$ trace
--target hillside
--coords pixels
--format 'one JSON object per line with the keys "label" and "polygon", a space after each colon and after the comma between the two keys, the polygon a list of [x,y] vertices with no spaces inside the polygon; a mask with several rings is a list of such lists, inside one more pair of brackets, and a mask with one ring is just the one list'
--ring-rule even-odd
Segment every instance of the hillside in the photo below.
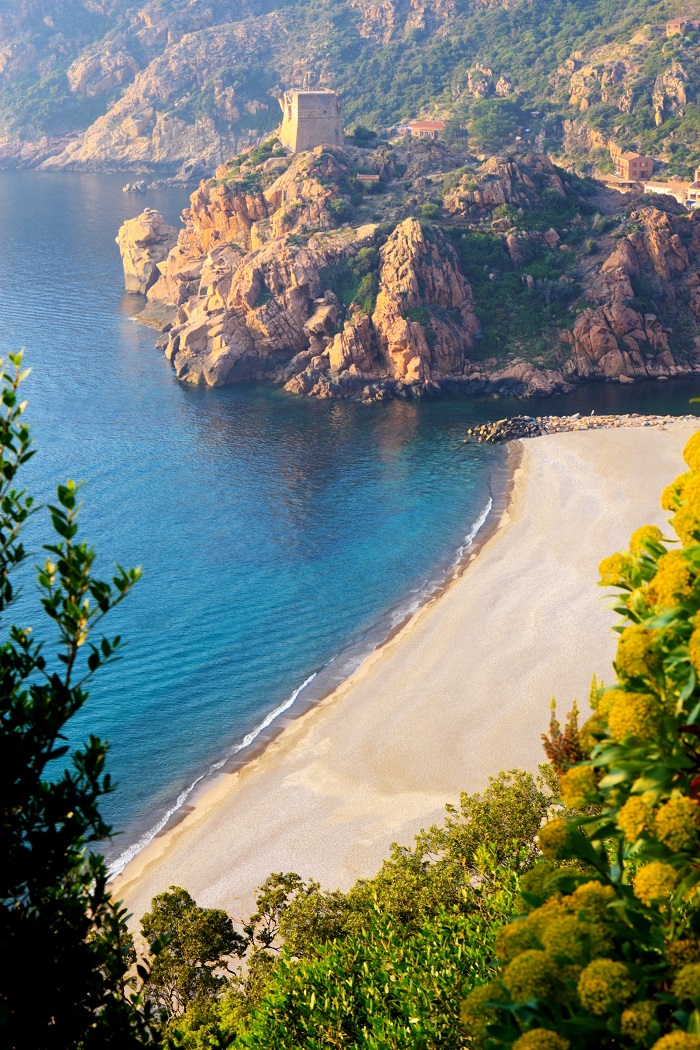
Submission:
{"label": "hillside", "polygon": [[315,149],[290,158],[272,139],[222,166],[193,193],[177,243],[153,211],[125,224],[119,235],[130,287],[148,292],[143,318],[162,330],[159,342],[182,381],[216,386],[249,378],[276,382],[294,393],[368,400],[434,395],[444,391],[532,396],[567,392],[587,378],[624,382],[700,372],[700,218],[667,197],[627,197],[557,168],[545,154],[511,154],[478,163],[464,147],[413,141]]}
{"label": "hillside", "polygon": [[623,7],[608,0],[537,0],[302,0],[293,4],[280,0],[149,0],[141,4],[93,0],[0,0],[0,163],[11,166],[47,162],[57,168],[176,171],[183,163],[197,164],[203,173],[265,136],[279,122],[278,94],[283,87],[302,83],[334,87],[341,94],[347,126],[360,122],[378,130],[419,114],[438,113],[469,129],[473,147],[488,155],[519,139],[583,170],[604,168],[610,160],[602,147],[611,135],[622,145],[652,150],[672,173],[686,176],[700,160],[700,46],[697,33],[667,40],[664,27],[669,16],[698,14],[697,3],[635,1]]}

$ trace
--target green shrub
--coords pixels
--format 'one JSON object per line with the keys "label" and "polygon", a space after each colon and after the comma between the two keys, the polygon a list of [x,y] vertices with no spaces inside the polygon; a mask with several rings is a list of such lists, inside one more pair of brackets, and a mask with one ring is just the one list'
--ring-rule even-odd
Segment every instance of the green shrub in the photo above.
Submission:
{"label": "green shrub", "polygon": [[467,989],[491,975],[496,931],[514,911],[520,873],[530,871],[536,856],[535,836],[552,797],[545,781],[536,782],[530,774],[513,771],[492,779],[483,794],[461,796],[458,806],[447,806],[447,820],[418,835],[413,848],[396,847],[375,877],[359,881],[349,892],[327,891],[292,874],[270,876],[258,895],[258,910],[244,928],[251,953],[246,974],[233,977],[225,994],[216,1001],[193,997],[188,1008],[168,1029],[168,1046],[191,1050],[231,1045],[283,1048],[305,1046],[363,1047],[372,1050],[410,1046],[461,1047],[464,1040],[454,988]]}
{"label": "green shrub", "polygon": [[329,208],[332,216],[336,223],[340,225],[348,222],[352,219],[353,213],[353,209],[349,203],[343,198],[335,198],[330,201]]}

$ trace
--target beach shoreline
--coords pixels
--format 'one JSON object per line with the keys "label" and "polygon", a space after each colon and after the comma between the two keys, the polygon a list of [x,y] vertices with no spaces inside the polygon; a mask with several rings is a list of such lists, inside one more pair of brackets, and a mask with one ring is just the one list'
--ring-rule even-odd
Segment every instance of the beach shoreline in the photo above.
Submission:
{"label": "beach shoreline", "polygon": [[[489,519],[451,574],[417,610],[391,632],[351,676],[293,717],[282,717],[256,751],[224,771],[137,855],[111,885],[114,895],[139,917],[154,894],[172,883],[184,885],[202,904],[231,908],[234,899],[251,904],[253,892],[271,870],[297,870],[303,877],[317,877],[330,888],[345,888],[360,875],[370,875],[389,851],[392,840],[403,840],[440,817],[445,803],[456,802],[460,791],[482,788],[488,775],[516,765],[533,769],[541,759],[538,735],[546,728],[547,701],[553,689],[543,689],[528,715],[489,709],[488,697],[481,695],[494,681],[494,699],[500,677],[489,669],[506,624],[488,628],[489,573],[495,564],[502,577],[510,562],[534,556],[533,574],[537,573],[537,546],[505,541],[515,525],[521,533],[532,516],[533,486],[548,486],[545,476],[554,463],[561,488],[561,465],[556,460],[578,455],[581,475],[591,466],[576,444],[598,443],[589,450],[605,485],[620,471],[601,446],[601,431],[550,436],[541,442],[519,442],[511,446],[499,501],[494,501]],[[629,464],[643,446],[647,461],[656,441],[663,464],[654,488],[655,520],[663,523],[657,493],[681,470],[680,450],[694,424],[671,422],[660,430],[612,430],[614,441]],[[431,668],[418,663],[412,650],[433,634],[439,647],[441,617],[451,634],[447,641],[447,663],[454,662],[476,681],[442,690],[431,681]],[[475,666],[459,652],[450,660],[463,631],[475,648]],[[594,650],[610,663],[612,640],[598,630]],[[495,744],[506,723],[515,723],[515,744]],[[404,692],[415,715],[414,731],[396,693]],[[580,675],[575,695],[559,695],[562,704],[582,699]],[[619,547],[599,542],[593,561]],[[483,605],[486,622],[483,633],[472,607]],[[476,716],[490,726],[488,747],[482,748],[484,734]],[[331,758],[335,746],[341,756],[349,743],[354,758]],[[452,718],[458,745],[449,757]],[[328,841],[337,845],[337,863],[329,860]],[[592,659],[588,676],[607,671]],[[499,581],[492,578],[493,599],[498,605]],[[421,763],[421,737],[431,758]],[[476,659],[476,649],[481,645],[485,667]],[[627,534],[643,520],[629,520]],[[365,706],[364,716],[355,708],[360,699]],[[369,784],[381,782],[374,798]],[[651,511],[651,489],[643,496]],[[303,785],[295,801],[293,784]],[[426,665],[432,660],[430,645],[426,649]],[[606,500],[597,500],[604,518]],[[376,737],[371,722],[382,725]],[[239,849],[230,840],[242,836]],[[587,572],[594,593],[595,576]],[[567,545],[558,553],[566,561]],[[575,649],[575,638],[564,639]]]}
{"label": "beach shoreline", "polygon": [[[500,526],[501,518],[511,502],[515,474],[522,457],[520,443],[512,442],[503,450],[504,454],[494,467],[489,481],[489,499],[457,550],[456,555],[433,583],[423,591],[417,605],[411,608],[383,634],[386,617],[355,642],[309,676],[284,703],[267,714],[240,742],[233,745],[222,759],[216,761],[178,796],[175,804],[144,834],[128,847],[108,866],[110,882],[115,883],[144,851],[167,836],[213,792],[215,798],[220,784],[229,784],[229,777],[241,771],[248,763],[255,762],[289,725],[291,721],[302,717],[322,704],[339,688],[351,679],[369,657],[397,637],[423,608],[439,598],[463,573]],[[345,667],[352,653],[359,653],[356,667],[338,677],[332,673],[337,665]],[[379,637],[378,641],[370,642],[372,636]]]}

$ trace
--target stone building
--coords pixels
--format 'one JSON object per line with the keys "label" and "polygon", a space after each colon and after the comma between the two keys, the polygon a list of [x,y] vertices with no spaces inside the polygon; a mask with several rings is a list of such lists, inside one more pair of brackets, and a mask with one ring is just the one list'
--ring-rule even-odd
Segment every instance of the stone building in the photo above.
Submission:
{"label": "stone building", "polygon": [[700,20],[685,18],[678,18],[668,22],[666,28],[666,35],[669,37],[679,34],[683,34],[689,31],[697,31],[700,26]]}
{"label": "stone building", "polygon": [[700,207],[700,167],[695,169],[695,175],[694,180],[689,186],[687,195],[686,204],[692,211]]}
{"label": "stone building", "polygon": [[334,91],[287,90],[279,101],[283,114],[280,141],[294,153],[314,148],[319,145],[342,145],[344,140],[341,122],[340,100]]}
{"label": "stone building", "polygon": [[614,156],[615,173],[619,178],[632,183],[640,182],[651,179],[655,161],[650,157],[627,151]]}

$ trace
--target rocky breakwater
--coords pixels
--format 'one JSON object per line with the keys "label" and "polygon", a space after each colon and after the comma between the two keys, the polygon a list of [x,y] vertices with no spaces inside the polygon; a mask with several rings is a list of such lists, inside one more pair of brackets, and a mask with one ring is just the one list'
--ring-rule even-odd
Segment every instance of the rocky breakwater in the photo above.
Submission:
{"label": "rocky breakwater", "polygon": [[124,223],[120,229],[116,241],[119,246],[124,270],[125,286],[127,291],[145,295],[161,276],[158,264],[164,262],[177,240],[177,230],[165,223],[159,212],[152,209],[145,209],[139,216]]}
{"label": "rocky breakwater", "polygon": [[511,440],[541,436],[549,434],[604,429],[611,429],[635,427],[651,427],[664,428],[667,424],[680,421],[697,421],[698,417],[693,415],[677,416],[632,413],[583,416],[579,413],[568,416],[543,416],[539,417],[521,416],[510,417],[478,425],[467,430],[467,435],[481,442],[492,443],[501,443]]}

